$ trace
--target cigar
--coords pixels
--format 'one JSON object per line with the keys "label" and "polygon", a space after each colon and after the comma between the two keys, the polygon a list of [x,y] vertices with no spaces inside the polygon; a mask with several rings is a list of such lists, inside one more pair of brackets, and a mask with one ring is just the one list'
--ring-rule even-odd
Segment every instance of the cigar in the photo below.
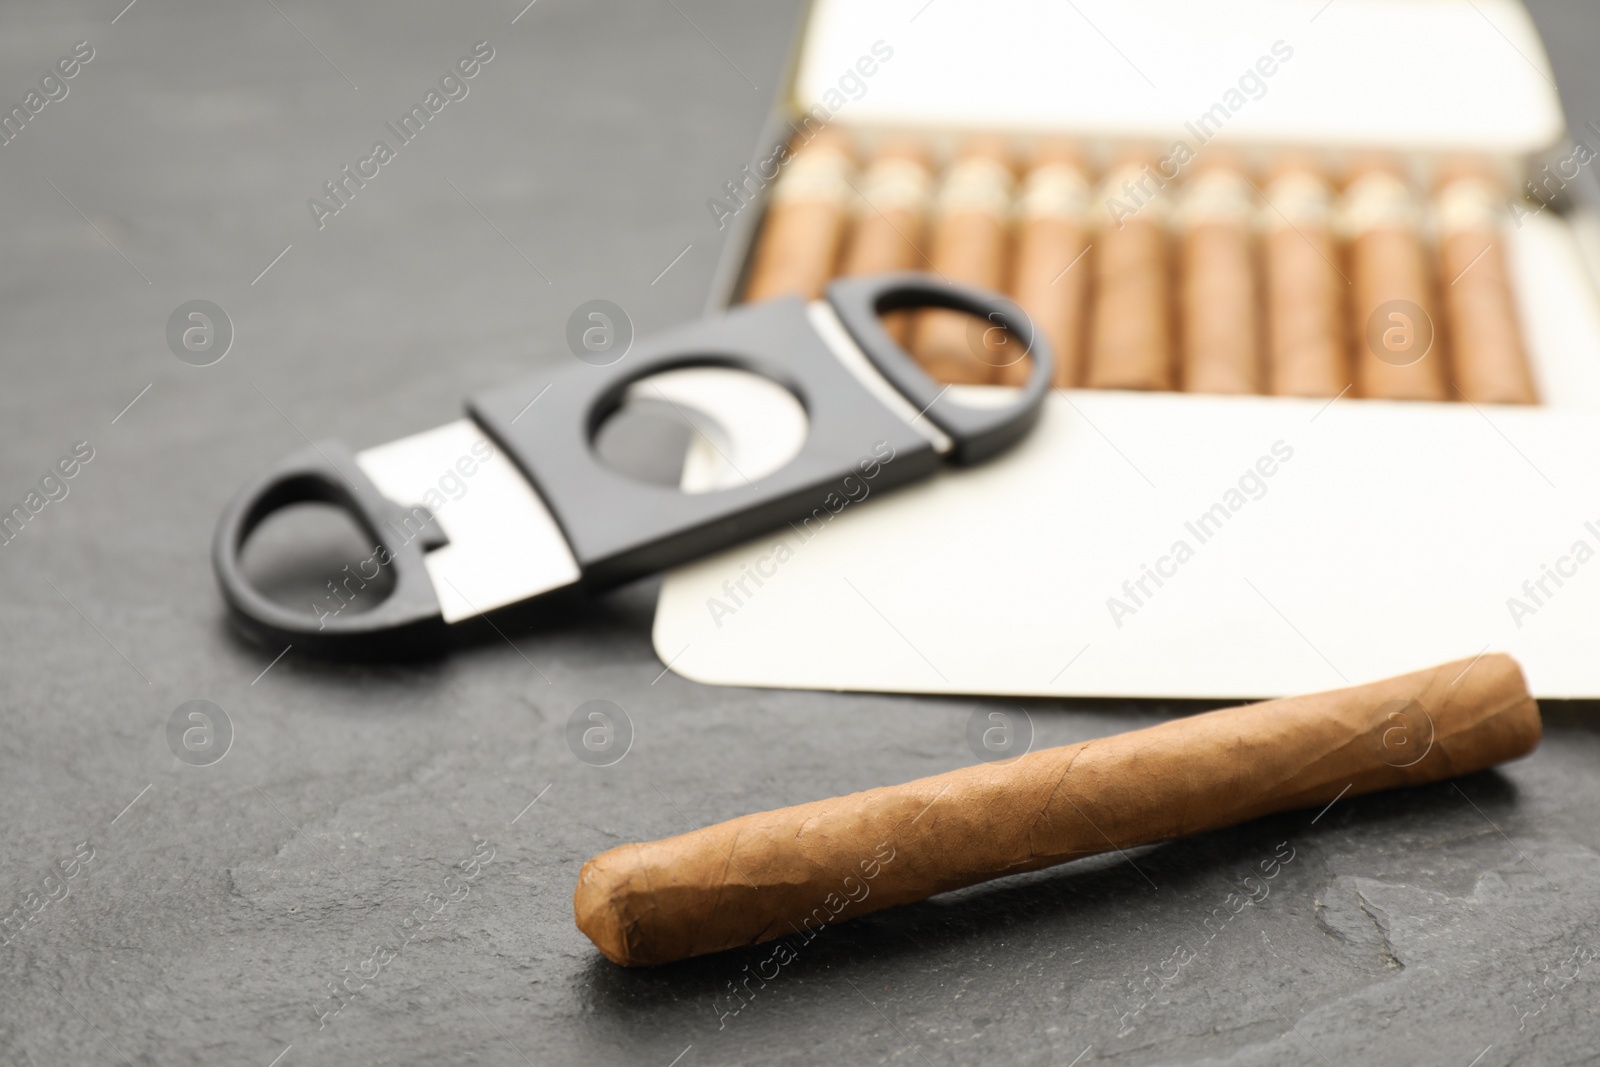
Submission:
{"label": "cigar", "polygon": [[814,300],[834,274],[850,199],[854,194],[849,180],[853,164],[848,141],[836,131],[824,129],[804,145],[799,145],[774,186],[745,292],[746,301],[757,301],[783,295],[795,295]]}
{"label": "cigar", "polygon": [[1171,347],[1169,261],[1167,245],[1167,204],[1153,177],[1155,164],[1141,157],[1114,167],[1102,182],[1100,198],[1106,206],[1101,215],[1095,257],[1095,294],[1086,385],[1099,389],[1171,390],[1175,375]]}
{"label": "cigar", "polygon": [[1310,165],[1291,161],[1269,180],[1265,193],[1268,204],[1261,210],[1264,238],[1269,335],[1268,384],[1274,395],[1334,397],[1352,384],[1342,318],[1347,283],[1336,267],[1339,251],[1334,232],[1332,185]]}
{"label": "cigar", "polygon": [[1439,234],[1440,273],[1452,346],[1452,366],[1456,386],[1468,401],[1475,403],[1535,404],[1538,400],[1524,346],[1501,239],[1505,200],[1503,191],[1485,175],[1467,174],[1447,178],[1441,185],[1435,203]]}
{"label": "cigar", "polygon": [[[1088,248],[1089,182],[1080,156],[1070,145],[1051,141],[1041,146],[1024,180],[1018,203],[1018,227],[1015,258],[1011,276],[1011,295],[1050,346],[1056,360],[1054,385],[1062,389],[1079,383],[1083,358],[1085,314],[1090,268],[1083,260]],[[999,369],[996,379],[1004,384],[1024,385],[1031,368],[1026,360],[1019,360]]]}
{"label": "cigar", "polygon": [[1263,392],[1263,373],[1258,342],[1258,305],[1255,278],[1252,189],[1244,173],[1231,163],[1212,163],[1186,182],[1175,216],[1180,237],[1181,378],[1186,392],[1225,394],[1257,394]]}
{"label": "cigar", "polygon": [[742,817],[662,841],[619,846],[590,860],[580,872],[573,903],[577,925],[611,961],[626,966],[660,964],[791,935],[813,936],[817,928],[957,888],[1094,854],[1206,832],[1281,811],[1321,807],[1343,796],[1433,782],[1480,770],[1531,752],[1541,736],[1540,716],[1515,660],[1499,653],[1346,689],[1194,715],[1133,732],[952,771],[909,783]]}
{"label": "cigar", "polygon": [[[900,140],[884,144],[864,173],[841,271],[846,276],[929,268],[930,261],[922,250],[934,183],[925,148],[918,141]],[[909,312],[895,312],[884,316],[886,328],[897,341],[906,344],[912,319]]]}
{"label": "cigar", "polygon": [[1354,288],[1351,329],[1357,394],[1364,397],[1415,400],[1447,400],[1445,357],[1437,335],[1439,320],[1421,228],[1421,212],[1415,196],[1398,172],[1377,163],[1364,168],[1346,188],[1343,207],[1344,226],[1349,239],[1351,278]]}
{"label": "cigar", "polygon": [[[1008,143],[1000,139],[982,137],[967,144],[944,175],[935,208],[932,270],[949,280],[995,291],[1002,290],[1015,184]],[[928,310],[917,314],[912,351],[932,378],[953,383],[977,384],[993,382],[996,367],[1012,361],[1015,345],[1008,347],[1006,338],[965,314],[946,310]]]}

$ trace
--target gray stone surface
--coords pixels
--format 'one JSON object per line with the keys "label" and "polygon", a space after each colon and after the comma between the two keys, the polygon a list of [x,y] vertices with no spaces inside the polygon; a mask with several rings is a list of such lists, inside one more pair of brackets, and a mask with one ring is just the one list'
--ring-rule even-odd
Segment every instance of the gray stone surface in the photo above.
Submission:
{"label": "gray stone surface", "polygon": [[[968,764],[963,731],[979,701],[709,689],[661,672],[648,641],[654,586],[637,586],[437,661],[382,667],[319,663],[238,642],[227,630],[206,559],[213,521],[235,485],[310,434],[369,445],[455,417],[460,396],[556,358],[569,310],[601,295],[626,306],[641,334],[698,314],[720,243],[703,201],[748,158],[788,51],[794,3],[539,0],[512,23],[521,3],[400,4],[198,3],[61,0],[0,10],[0,101],[11,107],[79,39],[96,55],[0,156],[0,497],[9,507],[79,440],[95,457],[0,555],[0,879],[6,911],[66,891],[0,949],[0,1060],[8,1064],[836,1063],[1576,1064],[1595,1060],[1600,882],[1600,736],[1593,708],[1550,708],[1546,744],[1529,760],[1455,784],[1340,802],[1314,823],[1310,811],[961,892],[832,929],[744,1001],[726,995],[764,953],[732,954],[642,973],[611,967],[572,926],[570,900],[578,865],[600,849],[759,810]],[[481,38],[496,55],[458,100],[319,231],[304,203]],[[1598,21],[1576,3],[1538,5],[1576,123],[1600,114],[1600,81],[1588,56]],[[1042,744],[1101,736],[1192,708],[1042,701],[1030,707]],[[566,717],[588,699],[615,700],[637,729],[628,757],[603,770],[582,764],[565,747]],[[196,369],[166,350],[167,315],[191,298],[221,304],[238,334],[222,362]],[[220,763],[186,766],[167,747],[168,718],[195,698],[224,708],[236,737]],[[1286,841],[1270,893],[1235,913],[1229,895]],[[382,968],[336,1015],[328,985]],[[470,883],[445,881],[474,851],[491,856]],[[406,914],[439,907],[413,937]]]}

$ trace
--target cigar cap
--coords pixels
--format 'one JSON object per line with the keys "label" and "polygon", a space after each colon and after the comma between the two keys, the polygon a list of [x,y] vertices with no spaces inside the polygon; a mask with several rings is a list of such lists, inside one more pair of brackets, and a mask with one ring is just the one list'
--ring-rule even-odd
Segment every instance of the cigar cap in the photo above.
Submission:
{"label": "cigar cap", "polygon": [[853,162],[855,154],[852,139],[843,131],[831,126],[822,128],[808,138],[798,134],[790,144],[796,156],[818,155],[829,153],[840,155]]}
{"label": "cigar cap", "polygon": [[1018,213],[1022,219],[1062,219],[1070,221],[1080,220],[1089,212],[1091,187],[1081,154],[1073,143],[1059,139],[1050,139],[1036,147],[1019,196]]}
{"label": "cigar cap", "polygon": [[[856,205],[858,215],[871,217],[883,212],[895,210],[919,214],[926,211],[932,200],[933,175],[929,165],[927,148],[923,142],[909,139],[897,139],[881,146],[864,172]],[[903,245],[906,241],[898,232],[895,236]]]}
{"label": "cigar cap", "polygon": [[1096,222],[1102,225],[1114,223],[1121,229],[1121,218],[1134,214],[1164,225],[1170,209],[1168,193],[1175,190],[1168,189],[1175,177],[1162,174],[1158,156],[1140,151],[1126,151],[1116,156],[1116,161],[1103,174],[1096,198],[1105,206],[1105,210],[1096,212]]}
{"label": "cigar cap", "polygon": [[1475,174],[1465,174],[1441,185],[1434,201],[1434,217],[1441,236],[1469,232],[1492,234],[1498,231],[1507,214],[1505,193],[1498,183]]}
{"label": "cigar cap", "polygon": [[1027,162],[1031,168],[1055,165],[1062,165],[1075,168],[1081,171],[1086,170],[1085,157],[1081,147],[1074,142],[1060,137],[1048,137],[1040,140],[1034,147]]}
{"label": "cigar cap", "polygon": [[1504,166],[1483,157],[1457,156],[1443,160],[1435,175],[1435,218],[1441,234],[1445,236],[1465,232],[1496,232],[1509,212],[1507,206],[1511,185]]}
{"label": "cigar cap", "polygon": [[771,196],[771,203],[775,207],[798,203],[819,203],[835,206],[846,204],[853,192],[849,179],[854,164],[849,139],[836,131],[824,129],[811,140],[799,146],[778,177]]}
{"label": "cigar cap", "polygon": [[1276,154],[1266,168],[1266,181],[1270,184],[1291,175],[1310,175],[1325,184],[1332,185],[1326,173],[1328,169],[1318,157],[1310,152],[1302,150],[1291,150]]}
{"label": "cigar cap", "polygon": [[1157,167],[1162,156],[1161,152],[1145,146],[1133,146],[1120,149],[1112,155],[1110,164],[1105,171],[1106,176],[1118,171],[1138,171],[1147,166],[1153,169]]}
{"label": "cigar cap", "polygon": [[1209,147],[1196,154],[1189,170],[1192,176],[1197,177],[1201,175],[1220,172],[1247,175],[1249,168],[1238,153],[1222,147]]}
{"label": "cigar cap", "polygon": [[1193,175],[1180,189],[1175,220],[1180,227],[1191,227],[1211,223],[1247,224],[1254,216],[1254,191],[1242,170],[1220,166],[1213,166]]}
{"label": "cigar cap", "polygon": [[1474,157],[1451,157],[1441,163],[1435,175],[1434,185],[1435,191],[1442,191],[1455,184],[1464,182],[1486,186],[1497,195],[1504,195],[1508,184],[1504,169],[1486,159]]}
{"label": "cigar cap", "polygon": [[1319,172],[1308,169],[1287,169],[1276,173],[1264,189],[1266,203],[1262,205],[1259,218],[1268,232],[1292,228],[1328,228],[1333,222],[1333,191],[1331,183]]}
{"label": "cigar cap", "polygon": [[1372,174],[1387,174],[1398,180],[1404,181],[1405,170],[1398,159],[1387,153],[1366,151],[1358,153],[1352,157],[1347,167],[1345,183],[1347,187]]}
{"label": "cigar cap", "polygon": [[957,164],[968,160],[983,159],[991,161],[1009,170],[1014,170],[1015,154],[1011,140],[1004,136],[992,134],[981,134],[971,136],[964,140],[956,153],[955,160]]}
{"label": "cigar cap", "polygon": [[1352,237],[1373,230],[1417,230],[1422,220],[1418,196],[1404,173],[1383,157],[1368,157],[1356,164],[1346,185],[1340,211],[1340,229],[1345,236]]}
{"label": "cigar cap", "polygon": [[1289,151],[1277,155],[1268,167],[1263,190],[1267,203],[1263,204],[1259,217],[1267,232],[1294,227],[1324,228],[1332,224],[1334,190],[1325,168],[1317,157],[1306,151]]}
{"label": "cigar cap", "polygon": [[608,959],[620,965],[629,966],[636,962],[628,942],[629,917],[623,913],[622,903],[628,898],[619,888],[627,882],[626,876],[616,874],[613,854],[590,859],[583,865],[574,894],[574,913],[576,924]]}
{"label": "cigar cap", "polygon": [[878,144],[872,155],[870,166],[889,161],[901,161],[929,167],[931,156],[926,140],[922,138],[904,135],[896,135],[887,138]]}
{"label": "cigar cap", "polygon": [[995,136],[981,136],[968,140],[944,174],[938,197],[938,208],[941,215],[974,213],[1009,219],[1015,187],[1015,172],[1012,166],[1012,154],[1009,141]]}

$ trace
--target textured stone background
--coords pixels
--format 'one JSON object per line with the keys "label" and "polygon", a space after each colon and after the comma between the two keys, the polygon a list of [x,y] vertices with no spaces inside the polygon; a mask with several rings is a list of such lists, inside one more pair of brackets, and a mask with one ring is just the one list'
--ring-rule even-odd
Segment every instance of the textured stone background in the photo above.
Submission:
{"label": "textured stone background", "polygon": [[[207,560],[213,521],[236,485],[309,434],[369,445],[456,417],[460,396],[556,358],[570,309],[597,295],[619,301],[644,333],[698,314],[720,244],[703,201],[750,154],[788,50],[795,5],[706,0],[541,0],[514,22],[521,3],[198,3],[59,0],[0,9],[0,99],[9,107],[74,41],[89,39],[97,56],[1,155],[0,498],[10,504],[78,439],[97,456],[17,541],[0,550],[0,882],[9,911],[85,840],[94,858],[0,955],[0,1061],[8,1064],[793,1063],[1579,1063],[1594,1057],[1600,944],[1600,721],[1591,708],[1549,708],[1547,743],[1528,761],[1460,783],[1338,803],[1313,826],[1310,812],[954,894],[830,930],[733,1016],[718,996],[763,954],[732,954],[641,974],[613,968],[572,927],[570,898],[579,863],[602,848],[764,809],[968,764],[964,727],[978,701],[706,689],[661,671],[648,642],[654,586],[632,587],[543,627],[487,640],[438,662],[370,668],[319,663],[242,644],[227,632]],[[303,204],[480,38],[497,54],[472,86],[320,233]],[[474,849],[474,834],[495,848],[480,877],[324,1027],[327,986],[370,957]],[[1600,18],[1571,0],[1537,4],[1576,126],[1600,113],[1600,79],[1588,55]],[[1042,743],[1064,743],[1154,723],[1184,707],[1040,702],[1030,707]],[[238,329],[232,353],[209,369],[184,366],[165,349],[166,316],[193,297],[221,303]],[[638,733],[628,758],[606,770],[579,764],[562,738],[572,708],[598,697],[628,709]],[[238,733],[227,758],[204,769],[179,763],[164,738],[173,708],[198,697],[225,707]],[[1284,841],[1294,852],[1264,900],[1219,923],[1229,893]],[[1182,947],[1195,956],[1154,996],[1141,985]]]}

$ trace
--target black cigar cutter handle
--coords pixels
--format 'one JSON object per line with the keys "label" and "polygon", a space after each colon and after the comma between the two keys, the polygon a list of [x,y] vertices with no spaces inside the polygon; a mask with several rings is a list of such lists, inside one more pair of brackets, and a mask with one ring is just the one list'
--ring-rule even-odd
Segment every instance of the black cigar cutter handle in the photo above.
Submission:
{"label": "black cigar cutter handle", "polygon": [[[247,633],[267,643],[282,642],[313,651],[330,651],[365,656],[383,656],[395,651],[412,651],[442,642],[446,628],[423,558],[426,551],[448,543],[431,514],[421,506],[404,507],[384,497],[357,464],[355,454],[342,441],[330,438],[291,453],[248,484],[234,497],[220,518],[213,542],[213,567],[233,620]],[[265,518],[284,507],[309,502],[331,503],[348,512],[374,547],[373,558],[394,575],[390,594],[363,611],[321,616],[291,608],[263,595],[245,575],[240,556],[246,540]]]}
{"label": "black cigar cutter handle", "polygon": [[[953,446],[948,458],[958,465],[972,465],[1000,453],[1025,436],[1035,426],[1054,376],[1053,354],[1025,312],[1012,301],[977,288],[954,284],[922,272],[903,272],[834,281],[827,290],[827,299],[863,353],[896,390],[950,438]],[[939,385],[901,348],[884,327],[881,316],[894,312],[922,308],[940,308],[965,312],[1005,330],[1022,351],[1018,358],[1031,357],[1031,372],[1019,395],[1009,404],[993,409],[938,402],[948,387]]]}
{"label": "black cigar cutter handle", "polygon": [[[817,308],[796,297],[740,306],[721,316],[685,325],[641,342],[615,365],[600,367],[578,362],[480,393],[468,400],[468,413],[523,474],[560,529],[585,588],[603,588],[697,558],[806,517],[861,478],[862,463],[876,460],[873,489],[891,488],[930,475],[944,459],[965,466],[994,456],[1026,435],[1038,418],[1053,375],[1053,357],[1024,311],[1000,296],[916,272],[835,280]],[[225,599],[239,625],[260,639],[342,654],[372,654],[439,644],[448,632],[423,556],[447,538],[419,501],[386,499],[362,472],[358,456],[337,441],[325,441],[292,455],[245,486],[221,516],[214,544],[214,566]],[[798,452],[782,467],[746,483],[699,494],[636,480],[603,463],[593,444],[600,427],[623,403],[630,386],[658,373],[696,366],[733,368],[760,375],[792,392],[804,409],[809,428]],[[391,595],[371,610],[321,618],[281,606],[253,588],[240,565],[241,550],[256,525],[278,508],[312,499],[345,507],[383,553],[396,578]],[[1033,363],[1026,383],[1002,406],[966,406],[949,397],[892,338],[879,319],[888,312],[938,307],[967,313],[1004,329]],[[819,321],[840,325],[855,370]]]}

